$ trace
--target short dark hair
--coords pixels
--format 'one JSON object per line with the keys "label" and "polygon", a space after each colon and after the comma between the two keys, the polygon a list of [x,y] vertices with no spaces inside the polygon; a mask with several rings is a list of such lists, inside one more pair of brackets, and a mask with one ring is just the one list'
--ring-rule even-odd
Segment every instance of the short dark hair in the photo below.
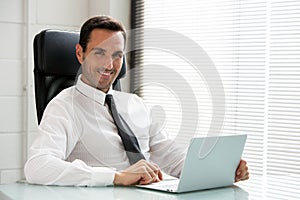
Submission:
{"label": "short dark hair", "polygon": [[85,52],[87,47],[87,45],[90,39],[90,35],[93,30],[96,29],[104,29],[114,31],[118,31],[122,32],[124,39],[124,45],[126,42],[126,32],[125,28],[122,23],[113,18],[109,16],[101,15],[103,16],[96,16],[89,19],[83,24],[81,28],[80,35],[79,43],[83,49],[83,52]]}

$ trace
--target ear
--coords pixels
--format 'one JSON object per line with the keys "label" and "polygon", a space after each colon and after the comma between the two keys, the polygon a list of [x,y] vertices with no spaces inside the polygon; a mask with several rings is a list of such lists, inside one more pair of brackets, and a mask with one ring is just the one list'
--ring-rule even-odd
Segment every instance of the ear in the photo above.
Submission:
{"label": "ear", "polygon": [[83,62],[83,49],[81,45],[80,44],[76,44],[76,56],[80,64],[84,63]]}

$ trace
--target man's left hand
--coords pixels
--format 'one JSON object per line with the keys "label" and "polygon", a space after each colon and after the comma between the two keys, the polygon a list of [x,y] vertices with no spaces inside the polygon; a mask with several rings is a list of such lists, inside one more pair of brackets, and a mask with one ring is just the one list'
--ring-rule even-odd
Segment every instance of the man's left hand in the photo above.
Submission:
{"label": "man's left hand", "polygon": [[236,171],[235,182],[247,180],[249,179],[249,174],[247,164],[248,163],[244,160],[240,160],[239,166],[238,166]]}

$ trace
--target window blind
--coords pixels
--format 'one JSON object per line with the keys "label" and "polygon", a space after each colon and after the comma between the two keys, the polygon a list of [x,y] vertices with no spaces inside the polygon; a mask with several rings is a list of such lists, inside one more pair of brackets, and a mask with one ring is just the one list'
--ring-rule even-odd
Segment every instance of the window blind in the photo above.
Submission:
{"label": "window blind", "polygon": [[[153,28],[171,30],[189,38],[202,48],[208,54],[220,76],[225,95],[225,116],[222,129],[220,134],[248,134],[247,142],[244,153],[244,157],[247,161],[252,175],[281,175],[299,178],[300,174],[300,103],[300,79],[300,2],[296,0],[209,0],[192,0],[188,1],[176,0],[146,0],[142,1],[133,1],[134,6],[132,28],[149,29]],[[221,120],[212,115],[212,105],[210,89],[206,83],[202,73],[181,56],[169,49],[155,49],[146,47],[133,53],[135,58],[133,62],[134,69],[131,75],[133,82],[132,86],[151,108],[155,108],[157,116],[164,124],[165,128],[171,137],[177,137],[185,146],[191,136],[198,136],[207,135],[210,124],[213,120]],[[154,80],[163,73],[168,71],[179,73],[181,78],[167,74],[163,74],[169,81],[167,85],[157,84],[148,80]],[[183,112],[192,113],[197,112],[197,125],[196,129],[188,129],[196,123],[192,119],[183,123]],[[193,92],[194,101],[186,102],[179,96],[187,90]],[[194,49],[190,49],[175,38],[172,44],[176,46],[181,46],[184,51],[194,54]],[[143,31],[139,31],[140,35],[134,39],[134,45],[143,45]],[[190,103],[198,104],[188,106],[183,110],[183,106]],[[214,73],[204,75],[215,77]],[[276,190],[276,185],[270,187]]]}
{"label": "window blind", "polygon": [[[269,62],[268,104],[267,145],[266,166],[268,175],[279,177],[274,179],[269,187],[274,191],[274,194],[279,194],[284,198],[288,195],[292,194],[292,189],[300,191],[294,183],[299,181],[300,171],[300,93],[300,11],[300,2],[296,0],[289,1],[275,0],[270,2],[269,27]],[[281,182],[287,183],[289,191],[282,191],[276,183]],[[294,194],[295,199],[300,197]],[[289,179],[285,178],[288,174]]]}

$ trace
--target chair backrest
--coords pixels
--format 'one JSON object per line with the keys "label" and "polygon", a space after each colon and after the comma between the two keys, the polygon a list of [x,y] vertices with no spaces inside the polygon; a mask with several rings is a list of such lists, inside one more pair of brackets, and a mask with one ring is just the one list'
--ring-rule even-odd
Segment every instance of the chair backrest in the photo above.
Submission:
{"label": "chair backrest", "polygon": [[[79,42],[79,33],[75,32],[55,30],[44,30],[35,36],[34,41],[34,70],[35,92],[35,98],[38,123],[39,125],[44,111],[49,101],[64,89],[73,85],[78,74],[81,73],[81,66],[77,59],[75,49],[76,44]],[[116,90],[121,90],[121,87],[119,79],[125,75],[126,71],[126,61],[124,56],[122,69],[119,75],[113,84],[113,88]]]}

